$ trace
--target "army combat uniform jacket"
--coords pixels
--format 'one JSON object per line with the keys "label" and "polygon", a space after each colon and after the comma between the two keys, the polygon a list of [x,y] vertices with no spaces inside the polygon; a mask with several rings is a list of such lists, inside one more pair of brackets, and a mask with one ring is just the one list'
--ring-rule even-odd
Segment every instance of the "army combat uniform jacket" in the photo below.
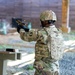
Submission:
{"label": "army combat uniform jacket", "polygon": [[[48,46],[48,42],[50,45],[49,41],[50,43],[50,40],[48,40],[48,34],[46,33],[51,31],[50,30],[50,29],[56,31],[57,31],[57,27],[56,29],[55,25],[51,26],[47,28],[46,26],[44,30],[44,28],[43,28],[39,30],[32,29],[28,32],[25,32],[22,28],[20,31],[20,35],[21,39],[25,41],[30,41],[28,42],[32,41],[36,41],[35,48],[35,59],[34,66],[36,69],[35,75],[60,75],[55,73],[59,73],[59,66],[58,61],[57,61],[53,59],[52,60],[52,55],[51,56]],[[48,31],[46,32],[45,29]],[[56,53],[53,54],[54,56],[55,54]],[[39,68],[41,69],[38,69]]]}

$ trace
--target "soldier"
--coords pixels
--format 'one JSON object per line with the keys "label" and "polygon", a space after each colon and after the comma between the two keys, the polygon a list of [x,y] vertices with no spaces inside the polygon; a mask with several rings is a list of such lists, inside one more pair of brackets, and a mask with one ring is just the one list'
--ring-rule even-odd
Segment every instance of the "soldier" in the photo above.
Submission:
{"label": "soldier", "polygon": [[[18,27],[17,30],[20,34],[21,39],[25,41],[30,41],[28,42],[32,41],[36,41],[35,48],[35,59],[34,63],[35,73],[34,75],[59,75],[59,67],[58,60],[56,60],[52,58],[52,54],[55,55],[55,51],[54,53],[53,51],[51,55],[50,51],[51,51],[48,46],[49,44],[49,47],[51,43],[49,38],[48,37],[48,33],[53,35],[55,35],[50,32],[53,31],[58,32],[58,31],[54,24],[56,21],[57,20],[56,15],[52,10],[47,10],[43,12],[42,12],[40,16],[40,18],[42,29],[36,31],[35,29],[27,30],[26,29],[22,27],[23,28]],[[59,52],[60,53],[58,49],[57,52]]]}

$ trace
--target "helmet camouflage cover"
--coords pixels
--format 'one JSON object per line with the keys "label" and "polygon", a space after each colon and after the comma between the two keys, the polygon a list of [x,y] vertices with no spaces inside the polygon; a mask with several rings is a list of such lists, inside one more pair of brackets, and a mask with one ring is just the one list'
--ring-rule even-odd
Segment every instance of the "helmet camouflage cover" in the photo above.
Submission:
{"label": "helmet camouflage cover", "polygon": [[40,16],[40,20],[42,21],[49,20],[55,20],[56,21],[57,20],[56,15],[52,10],[47,10],[43,12],[42,12]]}

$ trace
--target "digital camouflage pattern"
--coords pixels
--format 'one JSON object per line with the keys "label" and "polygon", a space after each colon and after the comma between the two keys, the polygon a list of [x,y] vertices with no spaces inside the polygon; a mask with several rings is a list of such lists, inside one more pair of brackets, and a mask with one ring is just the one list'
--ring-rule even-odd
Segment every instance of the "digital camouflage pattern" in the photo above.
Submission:
{"label": "digital camouflage pattern", "polygon": [[[59,66],[58,61],[57,61],[53,59],[52,60],[52,55],[51,55],[49,50],[48,43],[51,44],[49,43],[50,41],[48,39],[48,35],[44,29],[43,27],[41,30],[38,30],[32,29],[28,32],[25,32],[22,28],[20,31],[20,35],[21,39],[25,41],[30,41],[28,42],[32,41],[36,41],[35,48],[35,59],[34,66],[36,70],[35,73],[35,75],[59,75]],[[55,26],[53,26],[55,27],[51,26],[47,28],[46,29],[49,33],[51,28],[52,30],[52,28],[57,30]],[[53,55],[55,55],[55,52],[52,52]],[[60,54],[62,52],[60,52],[57,50]]]}
{"label": "digital camouflage pattern", "polygon": [[48,45],[49,51],[51,54],[52,59],[57,60],[61,59],[63,56],[65,45],[64,46],[64,41],[62,33],[59,32],[61,31],[58,31],[56,27],[53,25],[52,25],[49,30],[46,28],[44,28],[44,29],[48,35]]}
{"label": "digital camouflage pattern", "polygon": [[56,15],[52,10],[47,10],[43,12],[42,12],[40,16],[40,20],[42,21],[49,20],[55,20],[56,21],[57,20]]}

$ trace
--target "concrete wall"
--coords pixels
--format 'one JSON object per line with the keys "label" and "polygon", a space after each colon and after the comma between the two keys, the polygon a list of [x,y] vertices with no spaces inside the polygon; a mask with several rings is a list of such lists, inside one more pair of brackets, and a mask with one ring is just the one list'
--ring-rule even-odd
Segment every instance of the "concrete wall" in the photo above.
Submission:
{"label": "concrete wall", "polygon": [[[0,19],[5,19],[9,22],[11,23],[12,16],[13,17],[20,18],[26,19],[24,20],[31,21],[32,22],[33,28],[35,28],[40,27],[40,23],[39,16],[42,11],[49,9],[53,10],[56,14],[57,16],[58,21],[55,23],[57,27],[61,26],[61,11],[62,13],[61,9],[62,10],[61,6],[62,4],[62,0],[0,0]],[[75,26],[74,27],[75,22],[74,20],[75,18],[75,12],[74,14],[75,10],[74,8],[75,4],[74,6],[75,1],[73,0],[70,1],[71,5],[70,3],[70,9],[71,13],[70,14],[70,26],[71,24],[70,28],[71,26],[74,30]]]}

